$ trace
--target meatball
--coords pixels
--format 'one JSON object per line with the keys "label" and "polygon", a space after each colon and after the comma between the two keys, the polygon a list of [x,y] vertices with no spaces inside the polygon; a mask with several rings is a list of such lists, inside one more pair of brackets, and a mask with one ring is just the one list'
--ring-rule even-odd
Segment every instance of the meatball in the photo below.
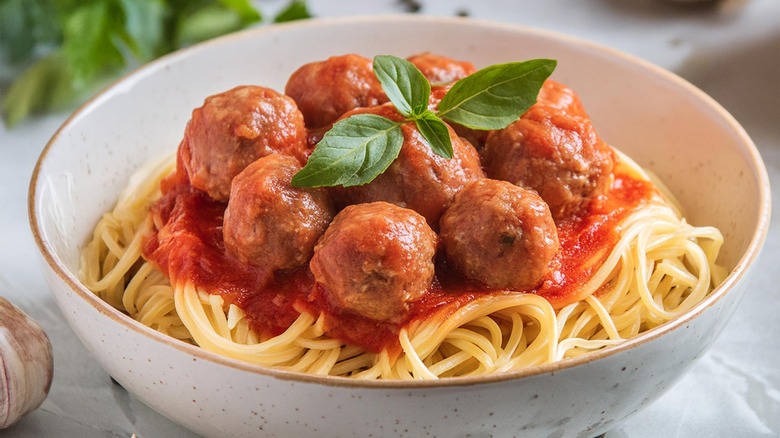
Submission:
{"label": "meatball", "polygon": [[304,163],[307,144],[303,116],[297,109],[293,100],[271,89],[257,86],[240,86],[225,92],[208,97],[203,106],[195,109],[185,131],[185,135],[179,150],[180,160],[184,166],[192,186],[205,192],[215,200],[225,201],[229,198],[231,180],[248,165],[259,158],[274,153],[281,153],[293,156]]}
{"label": "meatball", "polygon": [[472,146],[478,150],[481,150],[484,146],[486,139],[490,132],[489,130],[481,130],[469,128],[455,123],[449,122],[454,131],[464,140],[468,141]]}
{"label": "meatball", "polygon": [[316,129],[331,124],[343,114],[355,108],[374,106],[389,101],[374,74],[372,60],[354,54],[330,57],[326,60],[303,65],[290,76],[285,88],[285,93],[295,101],[303,114],[307,128]]}
{"label": "meatball", "polygon": [[543,83],[538,95],[537,100],[541,105],[550,106],[560,109],[573,116],[589,117],[588,116],[578,95],[569,87],[553,80],[549,79]]}
{"label": "meatball", "polygon": [[294,157],[274,153],[262,158],[249,165],[233,181],[230,198],[224,215],[223,234],[226,252],[242,263],[267,267],[269,272],[294,269],[306,264],[311,257],[315,243],[325,231],[334,214],[332,206],[323,189],[297,189],[290,185],[290,179],[302,167]]}
{"label": "meatball", "polygon": [[446,85],[431,85],[431,93],[429,98],[428,109],[434,111],[436,111],[440,102],[449,91],[452,87],[452,84]]}
{"label": "meatball", "polygon": [[[454,196],[467,182],[484,177],[477,152],[468,142],[463,140],[450,128],[450,136],[453,148],[453,158],[446,159],[435,154],[417,129],[414,121],[401,124],[404,142],[397,159],[390,165],[386,171],[367,184],[349,187],[335,187],[331,189],[331,195],[338,206],[377,201],[386,201],[402,207],[409,208],[424,216],[430,225],[436,228],[441,215]],[[366,113],[377,114],[399,122],[404,120],[391,104],[378,107],[359,109],[348,114]]]}
{"label": "meatball", "polygon": [[427,52],[410,56],[407,60],[414,64],[432,84],[448,84],[463,78],[475,72],[476,70],[473,64],[469,62],[457,60],[443,56]]}
{"label": "meatball", "polygon": [[411,210],[383,202],[375,202],[350,206],[338,213],[324,235],[316,245],[310,267],[316,281],[323,286],[329,302],[339,309],[377,320],[398,323],[403,321],[410,302],[417,300],[427,292],[434,275],[434,258],[437,236],[426,223],[423,217]]}
{"label": "meatball", "polygon": [[492,287],[505,288],[521,291],[530,289],[539,284],[548,271],[550,262],[558,250],[559,244],[556,227],[546,203],[535,193],[507,182],[487,178],[471,182],[456,195],[452,204],[442,216],[440,238],[448,261],[462,274]]}
{"label": "meatball", "polygon": [[611,148],[598,137],[589,119],[569,114],[559,108],[536,104],[517,121],[502,130],[491,132],[481,153],[486,174],[491,178],[508,181],[525,188],[535,190],[548,205],[553,216],[556,221],[581,213],[595,199],[606,191],[611,184],[614,162]]}

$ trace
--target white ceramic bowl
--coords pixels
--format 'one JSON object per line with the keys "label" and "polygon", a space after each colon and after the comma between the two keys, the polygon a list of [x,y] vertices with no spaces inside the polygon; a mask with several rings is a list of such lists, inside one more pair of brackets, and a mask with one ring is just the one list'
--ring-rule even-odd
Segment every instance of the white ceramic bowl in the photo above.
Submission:
{"label": "white ceramic bowl", "polygon": [[[470,20],[405,16],[314,21],[258,29],[212,41],[168,56],[129,75],[83,106],[64,124],[43,151],[32,178],[29,201],[31,226],[44,260],[44,271],[59,306],[79,337],[111,376],[144,402],[175,421],[206,436],[405,436],[516,435],[595,436],[652,401],[669,388],[714,341],[745,291],[750,269],[759,252],[768,228],[770,205],[768,178],[756,148],[739,124],[711,98],[671,73],[637,59],[603,47],[545,31]],[[578,91],[600,134],[664,180],[682,203],[692,224],[718,226],[726,237],[721,260],[732,272],[722,285],[686,315],[616,347],[570,360],[503,375],[424,382],[358,382],[267,369],[226,359],[156,333],[114,310],[87,290],[77,279],[79,253],[101,214],[111,208],[132,172],[144,163],[176,148],[191,112],[207,96],[239,84],[254,83],[282,90],[287,76],[303,63],[345,53],[407,55],[426,50],[472,61],[478,66],[541,57],[559,60],[553,77]]]}

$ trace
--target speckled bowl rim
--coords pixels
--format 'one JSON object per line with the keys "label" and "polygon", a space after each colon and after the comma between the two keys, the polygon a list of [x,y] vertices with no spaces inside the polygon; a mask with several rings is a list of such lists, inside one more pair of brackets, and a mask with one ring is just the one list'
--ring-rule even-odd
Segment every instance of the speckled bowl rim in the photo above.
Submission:
{"label": "speckled bowl rim", "polygon": [[[764,164],[756,147],[742,126],[719,104],[707,94],[675,74],[649,62],[617,50],[557,32],[530,27],[469,18],[417,16],[407,15],[389,15],[385,16],[362,16],[335,18],[321,18],[250,29],[225,36],[183,49],[155,60],[127,74],[82,105],[62,124],[46,145],[37,161],[31,178],[28,195],[28,213],[31,229],[38,249],[51,270],[82,299],[98,312],[126,328],[199,359],[259,375],[285,380],[340,387],[402,389],[456,387],[501,382],[554,373],[627,351],[664,335],[685,325],[712,306],[739,283],[747,280],[746,275],[760,253],[767,235],[770,221],[771,201],[769,178]],[[709,107],[736,133],[749,155],[749,163],[759,186],[760,209],[753,234],[744,253],[724,282],[702,301],[687,312],[671,321],[643,333],[621,344],[569,359],[509,372],[490,375],[442,379],[430,381],[418,380],[361,381],[342,377],[322,376],[275,369],[228,358],[167,336],[143,325],[115,309],[87,289],[64,265],[53,253],[42,237],[36,203],[39,191],[40,172],[50,150],[55,148],[61,133],[86,110],[100,103],[103,98],[116,91],[127,80],[150,73],[168,63],[195,53],[205,46],[230,44],[235,39],[255,38],[259,35],[276,33],[278,29],[313,27],[328,28],[347,24],[399,22],[455,24],[468,28],[490,28],[554,39],[575,46],[584,47],[638,66],[680,87]]]}

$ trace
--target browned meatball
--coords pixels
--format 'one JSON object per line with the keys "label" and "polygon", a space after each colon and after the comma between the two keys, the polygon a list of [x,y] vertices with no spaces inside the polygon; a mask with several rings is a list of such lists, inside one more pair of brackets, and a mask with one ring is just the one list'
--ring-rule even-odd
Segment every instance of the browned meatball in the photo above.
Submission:
{"label": "browned meatball", "polygon": [[578,95],[569,87],[553,80],[547,79],[543,84],[538,95],[537,100],[539,104],[558,108],[573,116],[589,117],[588,116]]}
{"label": "browned meatball", "polygon": [[448,260],[462,274],[492,287],[524,291],[537,285],[549,271],[549,264],[559,247],[556,227],[546,203],[535,193],[506,182],[486,178],[470,183],[456,195],[452,204],[442,216],[440,238]]}
{"label": "browned meatball", "polygon": [[607,190],[612,181],[613,158],[611,148],[598,137],[589,119],[567,114],[562,109],[536,104],[517,121],[502,130],[491,132],[481,153],[486,173],[491,178],[504,180],[529,189],[535,190],[549,206],[553,217],[557,221],[582,212],[596,198]]}
{"label": "browned meatball", "polygon": [[303,65],[290,76],[284,92],[294,100],[303,114],[307,127],[313,129],[321,128],[333,122],[346,112],[355,108],[374,106],[389,101],[373,71],[372,60],[353,54],[330,57],[326,60]]}
{"label": "browned meatball", "polygon": [[[398,157],[385,172],[368,184],[350,187],[334,187],[331,193],[338,206],[377,201],[385,201],[414,210],[424,216],[432,227],[437,227],[440,216],[453,197],[467,182],[484,177],[476,150],[467,142],[458,137],[450,127],[450,136],[453,148],[453,159],[445,159],[435,154],[419,132],[413,122],[408,122],[401,125],[404,141]],[[365,113],[377,114],[400,122],[404,119],[391,104],[378,107],[355,110],[348,114]]]}
{"label": "browned meatball", "polygon": [[184,139],[180,147],[179,155],[189,177],[192,186],[208,193],[214,199],[223,201],[228,199],[232,179],[248,165],[259,158],[277,152],[293,156],[303,162],[307,148],[306,133],[302,115],[297,109],[293,100],[271,89],[257,86],[240,86],[225,92],[208,97],[203,106],[195,109],[185,131]]}
{"label": "browned meatball", "polygon": [[428,108],[433,111],[437,110],[439,104],[446,94],[452,87],[451,83],[446,85],[433,85],[431,88],[431,95],[430,93]]}
{"label": "browned meatball", "polygon": [[448,84],[463,78],[477,71],[471,62],[457,60],[443,56],[426,52],[410,56],[407,60],[414,64],[432,84]]}
{"label": "browned meatball", "polygon": [[336,215],[332,223],[316,246],[310,267],[316,281],[323,286],[329,300],[336,308],[377,320],[392,322],[403,322],[409,303],[422,297],[427,291],[433,279],[436,235],[426,223],[423,217],[411,210],[383,202],[349,206]]}
{"label": "browned meatball", "polygon": [[224,214],[223,233],[226,251],[242,263],[267,267],[269,272],[294,269],[306,264],[311,257],[315,243],[325,231],[335,212],[323,189],[307,189],[295,188],[290,185],[291,178],[302,167],[294,157],[278,154],[273,154],[259,159],[244,169],[233,181],[230,199]]}

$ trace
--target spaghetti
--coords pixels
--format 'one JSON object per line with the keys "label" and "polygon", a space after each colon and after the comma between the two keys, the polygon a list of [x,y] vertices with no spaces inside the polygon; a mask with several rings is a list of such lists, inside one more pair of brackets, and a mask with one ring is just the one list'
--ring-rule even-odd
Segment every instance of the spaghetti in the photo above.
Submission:
{"label": "spaghetti", "polygon": [[[580,264],[587,274],[578,285],[574,302],[555,299],[554,294],[496,291],[469,295],[469,299],[449,301],[423,317],[411,320],[397,332],[397,347],[373,351],[327,335],[332,326],[325,312],[315,313],[300,303],[291,304],[298,315],[279,333],[266,333],[256,330],[244,309],[186,276],[167,275],[143,257],[145,239],[161,225],[153,223],[150,207],[161,197],[160,182],[175,171],[175,160],[170,159],[144,168],[133,177],[114,208],[100,219],[82,255],[80,276],[84,284],[106,302],[153,329],[221,355],[260,365],[301,372],[364,379],[428,379],[504,372],[565,359],[614,345],[681,315],[702,300],[726,276],[726,270],[715,263],[723,238],[714,227],[694,227],[685,221],[674,206],[654,189],[617,221],[604,225],[619,236],[611,245]],[[620,154],[620,178],[616,178],[606,196],[608,201],[621,193],[622,186],[633,181],[652,186],[646,174],[628,158]]]}

